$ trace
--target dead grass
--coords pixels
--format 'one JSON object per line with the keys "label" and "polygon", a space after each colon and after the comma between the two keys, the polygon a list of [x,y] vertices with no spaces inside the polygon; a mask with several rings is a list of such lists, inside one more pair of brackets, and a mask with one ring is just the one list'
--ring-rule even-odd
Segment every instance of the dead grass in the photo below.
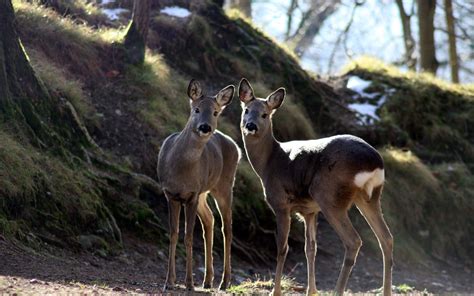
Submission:
{"label": "dead grass", "polygon": [[50,59],[67,67],[69,71],[87,77],[93,76],[98,77],[102,76],[99,49],[121,39],[124,33],[121,29],[103,28],[99,30],[95,30],[83,22],[79,22],[70,17],[63,17],[51,8],[47,8],[36,3],[31,3],[21,0],[13,1],[21,41],[29,47],[42,52]]}
{"label": "dead grass", "polygon": [[94,108],[84,90],[84,86],[82,82],[74,77],[71,73],[47,57],[43,53],[31,48],[27,48],[26,50],[29,54],[31,64],[36,72],[47,87],[49,91],[58,96],[65,97],[69,100],[80,115],[89,119],[92,118],[95,112]]}

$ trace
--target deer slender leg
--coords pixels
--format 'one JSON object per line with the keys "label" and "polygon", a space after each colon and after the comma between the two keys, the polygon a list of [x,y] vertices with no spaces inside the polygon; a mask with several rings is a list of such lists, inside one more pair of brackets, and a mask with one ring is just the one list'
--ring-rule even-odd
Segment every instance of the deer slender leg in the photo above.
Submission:
{"label": "deer slender leg", "polygon": [[334,229],[342,241],[345,247],[345,255],[343,265],[337,281],[335,291],[337,295],[343,295],[353,266],[355,263],[357,255],[362,244],[362,242],[359,235],[353,226],[348,216],[346,208],[341,208],[327,207],[325,208],[321,207],[322,211],[328,221]]}
{"label": "deer slender leg", "polygon": [[281,295],[281,281],[283,270],[284,265],[288,251],[288,237],[291,224],[291,217],[289,211],[285,210],[283,211],[275,211],[276,216],[277,232],[277,265],[276,269],[275,278],[274,288],[271,295]]}
{"label": "deer slender leg", "polygon": [[392,276],[393,254],[393,238],[387,225],[383,217],[380,200],[381,190],[382,192],[382,186],[381,186],[374,189],[372,197],[369,202],[358,199],[356,202],[357,207],[370,226],[377,238],[383,255],[384,270],[383,285],[383,292],[384,296],[388,296],[391,295]]}
{"label": "deer slender leg", "polygon": [[166,282],[164,290],[173,288],[175,284],[176,278],[176,269],[175,262],[176,250],[176,246],[178,241],[179,229],[179,219],[181,208],[181,204],[178,202],[168,198],[169,218],[169,243],[168,266],[168,270]]}
{"label": "deer slender leg", "polygon": [[206,200],[207,194],[202,194],[199,198],[199,205],[198,203],[197,213],[202,225],[203,233],[203,237],[205,244],[205,274],[203,284],[203,288],[212,288],[213,278],[214,278],[213,261],[212,251],[213,247],[213,239],[214,217],[208,205]]}
{"label": "deer slender leg", "polygon": [[305,222],[305,251],[307,262],[307,295],[312,295],[317,293],[315,278],[315,268],[316,244],[316,235],[317,223],[316,219],[317,215],[316,213],[312,213],[304,216]]}
{"label": "deer slender leg", "polygon": [[231,280],[231,247],[233,235],[232,230],[232,202],[233,198],[232,187],[224,189],[212,191],[215,196],[217,204],[221,218],[222,224],[222,232],[224,240],[224,269],[221,282],[219,288],[220,290],[224,290],[228,288],[230,284]]}
{"label": "deer slender leg", "polygon": [[186,285],[186,289],[190,291],[194,290],[193,275],[193,240],[194,225],[195,225],[197,210],[198,201],[198,197],[196,196],[186,204],[185,209],[185,236],[186,258],[186,278],[185,283]]}

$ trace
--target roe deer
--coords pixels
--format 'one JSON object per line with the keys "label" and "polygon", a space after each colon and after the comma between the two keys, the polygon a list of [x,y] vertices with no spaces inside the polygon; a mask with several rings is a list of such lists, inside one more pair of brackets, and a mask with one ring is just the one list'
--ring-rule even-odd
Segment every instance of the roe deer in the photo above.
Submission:
{"label": "roe deer", "polygon": [[214,96],[204,96],[199,82],[192,80],[188,87],[188,96],[190,97],[191,113],[186,125],[181,132],[170,135],[163,143],[158,158],[158,178],[168,201],[169,213],[169,252],[168,271],[165,289],[174,287],[176,277],[175,258],[179,229],[179,218],[182,204],[185,209],[186,284],[186,290],[194,290],[192,257],[193,231],[197,214],[202,224],[205,247],[205,273],[203,287],[208,288],[212,287],[214,273],[212,253],[214,218],[206,199],[209,191],[214,198],[220,213],[224,240],[224,270],[219,289],[225,289],[229,287],[231,272],[232,210],[233,188],[236,170],[240,157],[240,151],[237,145],[231,138],[216,130],[218,116],[225,107],[231,102],[234,92],[234,86],[230,85],[221,90]]}
{"label": "roe deer", "polygon": [[362,242],[348,217],[348,209],[355,204],[367,221],[378,239],[383,254],[384,264],[383,290],[385,295],[391,295],[392,259],[393,238],[382,216],[380,199],[384,182],[384,168],[383,161],[379,153],[362,139],[349,135],[343,135],[315,140],[295,141],[280,143],[274,138],[272,128],[272,114],[283,103],[286,93],[285,88],[280,88],[264,99],[255,97],[251,86],[246,79],[242,79],[239,86],[239,97],[242,102],[241,130],[247,156],[254,170],[260,178],[264,188],[265,199],[275,214],[277,227],[277,263],[273,295],[281,295],[281,278],[284,264],[288,250],[288,239],[292,212],[301,215],[305,223],[305,249],[307,264],[308,295],[316,293],[314,262],[316,253],[316,241],[317,213],[322,212],[345,246],[345,257],[335,290],[338,295],[343,295],[350,274]]}

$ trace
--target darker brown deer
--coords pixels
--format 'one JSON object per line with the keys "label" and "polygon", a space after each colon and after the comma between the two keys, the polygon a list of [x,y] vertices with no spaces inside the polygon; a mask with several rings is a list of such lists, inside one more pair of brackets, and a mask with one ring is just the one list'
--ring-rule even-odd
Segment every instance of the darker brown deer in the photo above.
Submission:
{"label": "darker brown deer", "polygon": [[208,288],[212,287],[214,273],[212,252],[214,219],[213,214],[207,203],[207,196],[210,192],[217,205],[222,221],[222,229],[224,240],[224,269],[220,289],[225,289],[230,285],[231,273],[232,210],[233,186],[237,167],[240,157],[239,148],[231,138],[216,130],[218,118],[224,108],[231,102],[234,92],[234,86],[230,85],[221,90],[214,96],[203,95],[202,89],[198,81],[192,80],[188,87],[188,95],[190,99],[191,113],[188,122],[181,132],[170,135],[164,142],[161,148],[158,159],[158,178],[168,201],[169,211],[169,252],[168,271],[165,289],[171,288],[175,285],[176,277],[175,256],[179,230],[179,218],[182,204],[185,212],[186,284],[187,290],[194,290],[192,267],[193,231],[197,214],[201,222],[205,246],[205,271],[203,287]]}
{"label": "darker brown deer", "polygon": [[305,225],[305,249],[307,264],[308,295],[316,293],[315,273],[316,238],[317,216],[321,211],[327,220],[337,233],[345,247],[345,257],[335,289],[337,295],[343,294],[362,242],[348,216],[348,210],[355,204],[372,229],[378,240],[382,251],[384,264],[383,291],[384,295],[391,295],[393,238],[383,218],[381,207],[381,197],[384,180],[384,166],[382,157],[375,149],[358,137],[347,135],[340,135],[316,140],[279,142],[275,139],[272,129],[272,115],[283,102],[286,93],[283,87],[272,93],[265,99],[255,97],[251,86],[246,79],[242,79],[239,88],[239,94],[243,110],[241,121],[241,129],[247,155],[252,167],[262,181],[266,201],[276,215],[277,237],[277,263],[273,295],[281,295],[281,278],[284,264],[288,250],[288,238],[292,213],[297,213],[303,217]]}

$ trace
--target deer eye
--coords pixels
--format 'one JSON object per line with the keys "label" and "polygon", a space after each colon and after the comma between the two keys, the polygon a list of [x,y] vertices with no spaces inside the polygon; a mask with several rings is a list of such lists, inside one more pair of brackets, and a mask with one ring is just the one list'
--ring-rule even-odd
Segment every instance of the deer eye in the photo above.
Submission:
{"label": "deer eye", "polygon": [[218,111],[214,111],[213,115],[216,117],[218,115]]}
{"label": "deer eye", "polygon": [[249,109],[245,109],[245,114],[248,114],[249,113]]}
{"label": "deer eye", "polygon": [[200,109],[198,108],[196,108],[195,111],[195,113],[200,113]]}
{"label": "deer eye", "polygon": [[264,113],[263,115],[262,113],[262,118],[266,118],[268,114]]}

